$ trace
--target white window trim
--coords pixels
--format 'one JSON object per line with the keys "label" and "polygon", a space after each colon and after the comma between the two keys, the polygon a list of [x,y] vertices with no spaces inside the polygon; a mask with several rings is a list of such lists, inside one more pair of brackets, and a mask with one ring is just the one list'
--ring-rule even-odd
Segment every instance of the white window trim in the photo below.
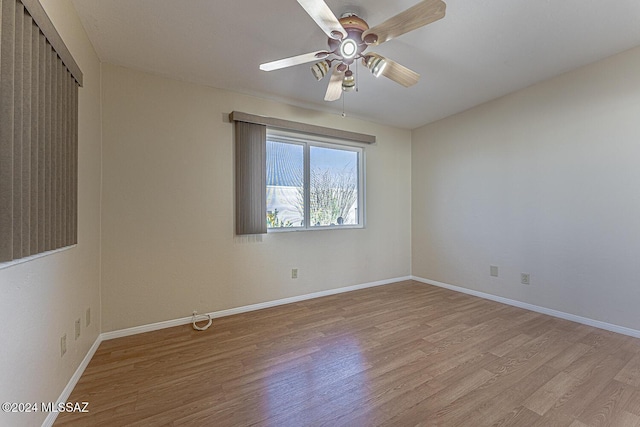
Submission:
{"label": "white window trim", "polygon": [[[292,227],[283,227],[267,228],[267,233],[300,232],[331,230],[360,229],[366,228],[366,157],[364,147],[355,143],[339,139],[279,130],[274,130],[267,128],[267,141],[281,142],[285,143],[302,145],[304,148],[303,152],[304,176],[303,184],[304,188],[304,226]],[[310,146],[327,148],[340,149],[359,153],[358,172],[358,205],[357,210],[358,220],[358,224],[343,225],[315,226],[310,225]]]}

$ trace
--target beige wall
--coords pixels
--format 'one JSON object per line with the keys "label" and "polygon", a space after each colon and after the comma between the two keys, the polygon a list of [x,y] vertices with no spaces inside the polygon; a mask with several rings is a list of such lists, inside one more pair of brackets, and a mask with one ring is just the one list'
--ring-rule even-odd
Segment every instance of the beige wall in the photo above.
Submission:
{"label": "beige wall", "polygon": [[[410,275],[410,132],[347,118],[297,108],[274,102],[168,79],[103,63],[103,136],[104,140],[102,298],[103,332],[190,316],[192,311],[209,312],[336,288]],[[233,110],[281,118],[377,135],[377,145],[366,146],[367,178],[367,229],[277,233],[258,238],[234,237],[233,206],[233,126],[226,117]],[[299,268],[299,279],[290,279],[290,268]]]}
{"label": "beige wall", "polygon": [[[413,275],[521,301],[639,330],[640,285],[640,189],[640,47],[413,131],[412,151],[412,257]],[[531,286],[520,285],[520,272],[531,273]],[[499,278],[489,277],[490,264],[500,266]]]}
{"label": "beige wall", "polygon": [[[101,66],[68,0],[41,0],[84,73],[86,86],[80,90],[79,243],[75,248],[0,270],[0,385],[0,401],[55,401],[100,333],[188,316],[194,310],[209,312],[369,282],[414,275],[640,330],[637,308],[640,297],[640,264],[635,260],[640,252],[640,197],[638,192],[640,147],[640,47],[411,132],[159,77],[107,64]],[[225,116],[235,110],[377,135],[378,144],[366,147],[367,225],[366,229],[281,233],[257,237],[235,237],[233,231],[233,128]],[[0,413],[0,425],[40,425],[46,414],[17,415]],[[80,340],[73,340],[73,325],[76,318],[84,320]],[[59,339],[66,332],[68,353],[60,359]],[[531,286],[519,285],[519,272],[531,273]],[[85,308],[91,308],[93,319],[88,329],[84,327]],[[499,278],[488,277],[491,264],[500,266]],[[299,279],[290,279],[290,268],[299,268]]]}
{"label": "beige wall", "polygon": [[[79,92],[79,200],[78,246],[70,249],[28,262],[0,269],[0,402],[47,402],[56,400],[98,336],[100,320],[99,267],[100,237],[99,225],[100,209],[100,160],[101,140],[100,117],[100,64],[69,0],[41,0],[44,7],[84,74],[84,86]],[[0,411],[0,426],[40,426],[47,414],[8,414]],[[82,332],[78,341],[74,341],[74,320],[82,317]],[[67,333],[67,354],[60,358],[60,336]],[[89,327],[84,328],[84,313],[87,308],[91,308],[93,319]]]}

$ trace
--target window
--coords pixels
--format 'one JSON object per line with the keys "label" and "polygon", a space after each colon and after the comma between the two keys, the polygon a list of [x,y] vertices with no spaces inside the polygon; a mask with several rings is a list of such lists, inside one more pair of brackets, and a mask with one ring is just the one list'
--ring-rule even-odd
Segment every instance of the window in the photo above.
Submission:
{"label": "window", "polygon": [[362,148],[339,144],[294,134],[268,132],[266,152],[266,174],[267,228],[272,231],[338,228],[361,228],[364,224],[364,153]]}
{"label": "window", "polygon": [[[240,236],[262,234],[273,231],[337,228],[364,228],[364,151],[361,144],[375,144],[376,136],[235,111],[229,114],[229,120],[234,123],[235,133],[235,233]],[[267,151],[267,139],[270,147]]]}

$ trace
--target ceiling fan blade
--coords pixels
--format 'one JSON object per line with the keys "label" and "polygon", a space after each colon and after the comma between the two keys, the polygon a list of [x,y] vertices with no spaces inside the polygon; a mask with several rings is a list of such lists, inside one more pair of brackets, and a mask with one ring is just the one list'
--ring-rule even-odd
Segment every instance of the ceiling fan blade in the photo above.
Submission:
{"label": "ceiling fan blade", "polygon": [[325,33],[328,37],[339,40],[340,40],[348,35],[334,14],[324,1],[325,0],[298,0],[299,3],[316,23]]}
{"label": "ceiling fan blade", "polygon": [[368,45],[373,46],[378,45],[392,39],[443,18],[445,16],[446,4],[441,0],[423,0],[414,6],[378,25],[366,31],[362,34],[362,38]]}
{"label": "ceiling fan blade", "polygon": [[420,77],[420,75],[412,70],[388,58],[381,57],[381,55],[373,54],[383,59],[386,63],[380,72],[380,74],[399,84],[403,85],[405,87],[409,87],[417,83]]}
{"label": "ceiling fan blade", "polygon": [[335,101],[341,98],[342,92],[343,73],[338,71],[334,68],[331,75],[330,79],[325,96],[324,101]]}
{"label": "ceiling fan blade", "polygon": [[331,53],[326,51],[318,51],[282,59],[266,63],[260,64],[260,69],[264,71],[271,71],[302,64],[310,62],[317,61],[321,60],[327,57]]}

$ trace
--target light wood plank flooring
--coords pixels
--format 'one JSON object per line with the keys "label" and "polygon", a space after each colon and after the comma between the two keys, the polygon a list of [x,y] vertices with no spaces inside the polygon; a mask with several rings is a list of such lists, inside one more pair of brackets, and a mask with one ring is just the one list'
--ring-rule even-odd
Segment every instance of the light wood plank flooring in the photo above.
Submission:
{"label": "light wood plank flooring", "polygon": [[89,402],[89,414],[60,414],[55,425],[120,426],[494,426],[607,426],[640,427],[640,340],[435,287],[409,281],[341,294],[218,319],[207,332],[193,331],[189,325],[103,342],[68,400]]}

